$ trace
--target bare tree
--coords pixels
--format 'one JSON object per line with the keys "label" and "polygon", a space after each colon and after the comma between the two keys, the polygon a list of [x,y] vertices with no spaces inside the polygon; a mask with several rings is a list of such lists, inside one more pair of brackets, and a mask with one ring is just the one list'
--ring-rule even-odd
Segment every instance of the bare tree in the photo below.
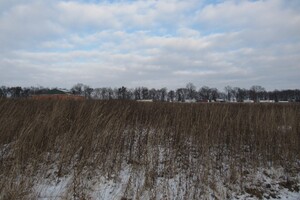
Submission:
{"label": "bare tree", "polygon": [[235,87],[234,89],[236,96],[237,102],[243,102],[245,99],[249,98],[249,93],[247,89],[243,89],[238,87]]}
{"label": "bare tree", "polygon": [[187,89],[185,88],[180,88],[176,90],[176,97],[178,102],[185,102],[185,101],[187,98]]}
{"label": "bare tree", "polygon": [[134,96],[135,100],[140,100],[142,95],[141,94],[141,89],[142,88],[138,87],[134,89]]}
{"label": "bare tree", "polygon": [[84,84],[80,83],[78,83],[71,88],[71,92],[76,95],[83,95],[83,90]]}
{"label": "bare tree", "polygon": [[211,94],[211,90],[208,86],[204,86],[200,88],[199,91],[200,98],[203,100],[210,100],[210,95],[211,97],[210,92]]}
{"label": "bare tree", "polygon": [[255,85],[251,87],[249,91],[250,93],[250,98],[256,102],[257,102],[262,98],[263,98],[262,94],[266,91],[265,90],[263,87],[258,85]]}
{"label": "bare tree", "polygon": [[22,88],[18,86],[19,87],[12,87],[9,89],[10,95],[11,93],[11,98],[20,98],[22,95],[23,89]]}
{"label": "bare tree", "polygon": [[175,91],[171,90],[170,90],[167,95],[167,100],[171,102],[174,102],[175,96]]}
{"label": "bare tree", "polygon": [[216,101],[217,98],[219,98],[219,92],[217,88],[211,88],[210,91],[210,99]]}
{"label": "bare tree", "polygon": [[194,84],[192,83],[187,83],[186,87],[187,91],[187,98],[190,99],[195,99],[196,97],[196,92],[197,94],[196,89],[196,88]]}
{"label": "bare tree", "polygon": [[84,85],[83,88],[83,93],[85,97],[90,99],[91,97],[91,93],[93,92],[93,88],[90,87],[86,85]]}
{"label": "bare tree", "polygon": [[147,87],[142,87],[141,90],[142,95],[142,99],[149,99],[149,91]]}
{"label": "bare tree", "polygon": [[7,87],[3,86],[1,86],[0,91],[0,98],[6,98],[8,93],[8,91]]}
{"label": "bare tree", "polygon": [[122,87],[118,89],[118,99],[127,99],[128,98],[127,93],[127,88],[123,86]]}
{"label": "bare tree", "polygon": [[226,93],[226,97],[228,101],[233,101],[231,100],[235,97],[233,97],[233,93],[234,91],[232,87],[228,85],[227,87],[226,85],[224,89]]}

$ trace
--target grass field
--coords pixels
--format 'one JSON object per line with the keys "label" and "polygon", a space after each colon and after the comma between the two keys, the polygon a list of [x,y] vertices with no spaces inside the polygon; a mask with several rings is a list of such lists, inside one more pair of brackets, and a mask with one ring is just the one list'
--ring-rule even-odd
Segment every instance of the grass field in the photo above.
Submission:
{"label": "grass field", "polygon": [[220,199],[251,198],[258,199],[283,197],[282,195],[297,199],[299,197],[300,177],[300,104],[211,104],[149,103],[126,101],[19,100],[0,100],[0,199]]}

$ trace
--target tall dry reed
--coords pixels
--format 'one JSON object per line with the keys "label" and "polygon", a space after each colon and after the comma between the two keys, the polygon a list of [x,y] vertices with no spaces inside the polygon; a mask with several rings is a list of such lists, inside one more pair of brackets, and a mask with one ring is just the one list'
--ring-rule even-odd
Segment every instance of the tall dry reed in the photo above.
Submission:
{"label": "tall dry reed", "polygon": [[242,174],[247,167],[255,168],[260,167],[280,166],[289,169],[300,159],[300,104],[203,104],[161,103],[146,103],[130,101],[77,101],[67,100],[63,101],[15,100],[0,100],[0,189],[0,193],[13,194],[18,191],[29,191],[30,183],[24,184],[21,177],[25,176],[32,177],[46,165],[50,165],[54,162],[58,163],[57,177],[72,173],[75,168],[78,173],[87,169],[100,170],[110,178],[121,169],[124,162],[130,165],[145,168],[147,177],[145,183],[145,187],[151,187],[156,177],[172,177],[185,171],[197,175],[198,180],[204,180],[210,169],[222,176],[226,174],[225,163],[232,167],[232,178],[235,173]]}

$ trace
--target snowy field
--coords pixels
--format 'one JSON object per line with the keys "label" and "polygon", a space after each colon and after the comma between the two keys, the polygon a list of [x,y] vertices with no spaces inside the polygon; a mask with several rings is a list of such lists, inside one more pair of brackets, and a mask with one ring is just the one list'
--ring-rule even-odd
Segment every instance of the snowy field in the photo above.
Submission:
{"label": "snowy field", "polygon": [[205,199],[210,200],[279,199],[300,200],[300,156],[299,129],[300,105],[254,105],[206,104],[202,105],[188,104],[141,103],[122,101],[88,101],[82,102],[64,101],[60,102],[10,101],[2,101],[0,120],[0,199],[48,200],[136,200],[161,199],[166,200]]}
{"label": "snowy field", "polygon": [[[69,199],[73,197],[77,198],[105,200],[114,199],[184,199],[236,199],[247,199],[251,200],[260,199],[275,199],[300,200],[299,185],[294,185],[292,189],[282,183],[287,181],[280,169],[265,170],[259,171],[255,174],[248,177],[244,183],[245,191],[240,191],[236,185],[225,186],[218,177],[214,178],[215,183],[210,183],[209,185],[195,184],[193,177],[189,177],[185,174],[180,174],[170,178],[164,178],[160,177],[156,178],[151,187],[146,185],[145,171],[141,170],[135,170],[131,167],[127,166],[117,175],[109,180],[107,177],[95,174],[91,177],[83,173],[79,179],[75,181],[74,176],[67,176],[51,180],[51,177],[39,180],[34,187],[34,191],[37,199]],[[73,191],[78,187],[76,192]]]}
{"label": "snowy field", "polygon": [[300,200],[300,176],[299,172],[292,175],[282,168],[258,168],[255,170],[244,168],[242,175],[236,174],[234,175],[229,166],[223,163],[224,170],[221,175],[217,170],[211,169],[207,171],[205,163],[196,169],[188,168],[175,170],[175,173],[167,173],[166,157],[164,152],[169,150],[159,147],[158,152],[159,161],[156,166],[151,162],[149,166],[133,162],[131,163],[123,162],[118,172],[102,174],[100,170],[90,170],[86,167],[79,172],[75,164],[70,168],[70,172],[62,176],[58,177],[58,167],[55,162],[51,164],[48,171],[42,175],[37,174],[32,191],[36,199],[92,199],[103,200],[116,199],[114,200],[127,199],[167,199],[206,199],[210,200],[221,199],[243,200],[268,199]]}

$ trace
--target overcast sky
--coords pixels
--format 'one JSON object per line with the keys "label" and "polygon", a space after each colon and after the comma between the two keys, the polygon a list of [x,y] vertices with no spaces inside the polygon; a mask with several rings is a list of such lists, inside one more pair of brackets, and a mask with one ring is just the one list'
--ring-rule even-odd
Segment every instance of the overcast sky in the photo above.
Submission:
{"label": "overcast sky", "polygon": [[267,90],[292,88],[300,88],[300,0],[263,0],[259,1],[249,0],[155,0],[134,1],[130,0],[108,1],[86,0],[69,1],[55,0],[0,0],[0,85],[17,86],[71,87],[77,83],[83,83],[93,87],[102,87],[106,86],[117,87],[124,85],[128,87],[143,86],[158,88],[165,87],[171,89],[185,86],[189,82],[194,83],[198,88],[204,85],[221,89],[228,85],[248,88],[253,85],[263,85]]}

